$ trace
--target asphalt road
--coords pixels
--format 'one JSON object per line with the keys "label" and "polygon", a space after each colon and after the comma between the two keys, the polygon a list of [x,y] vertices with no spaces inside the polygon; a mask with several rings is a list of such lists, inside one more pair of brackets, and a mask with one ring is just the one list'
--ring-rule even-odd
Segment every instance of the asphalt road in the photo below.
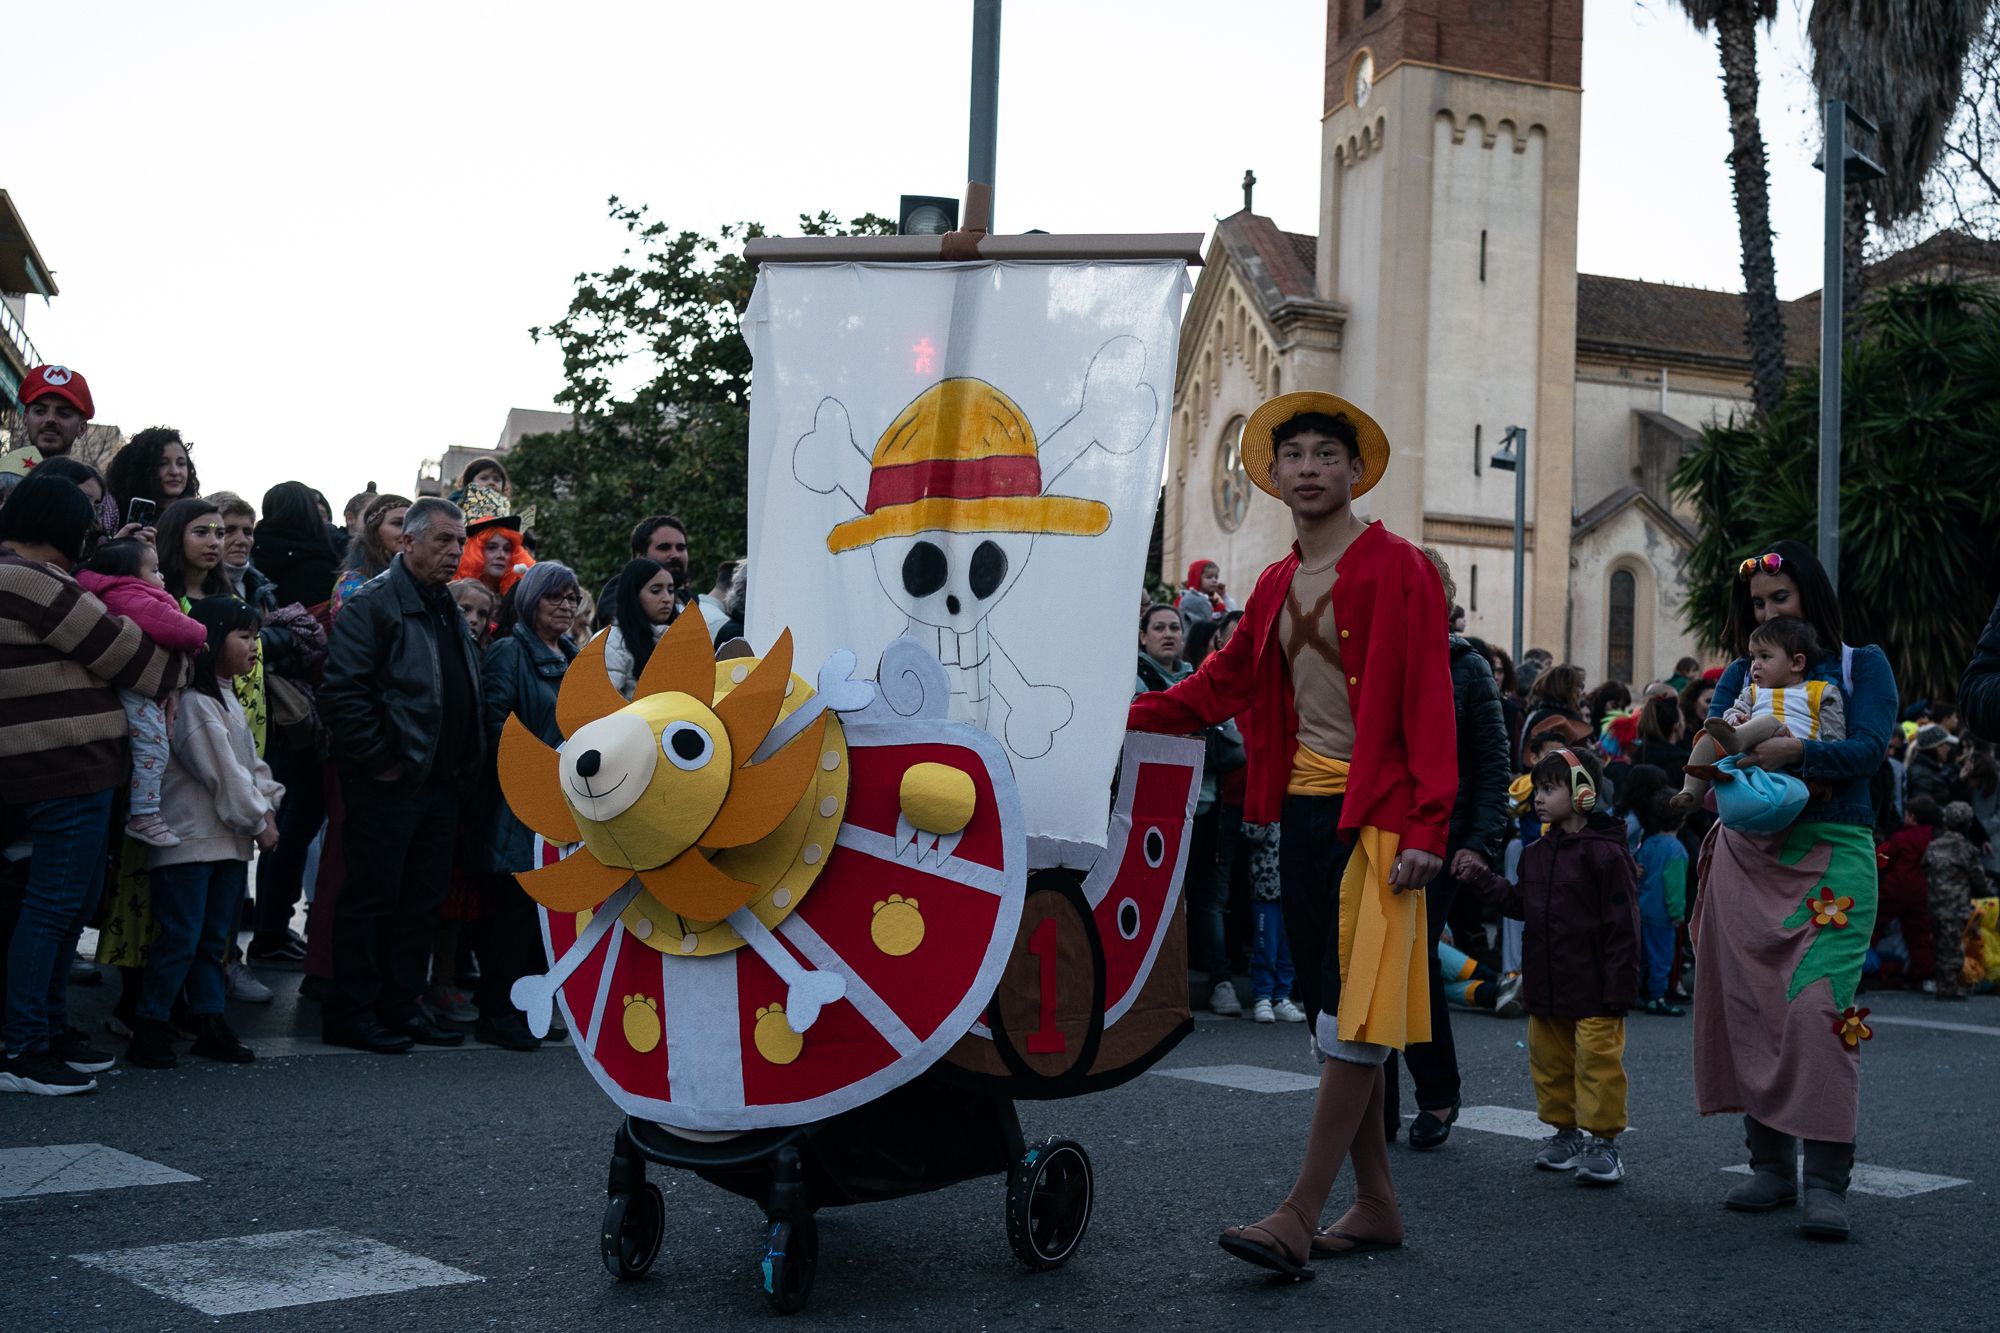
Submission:
{"label": "asphalt road", "polygon": [[[808,1320],[919,1328],[1253,1327],[1804,1329],[1986,1327],[1985,1248],[1995,1218],[1989,1124],[2000,1089],[2000,1001],[1952,1005],[1900,994],[1868,996],[1878,1018],[1967,1024],[1976,1032],[1882,1022],[1865,1051],[1861,1161],[1964,1183],[1884,1176],[1880,1188],[1921,1192],[1853,1196],[1856,1237],[1843,1247],[1801,1241],[1789,1216],[1739,1217],[1718,1207],[1740,1155],[1738,1125],[1692,1112],[1687,1022],[1635,1017],[1627,1038],[1634,1128],[1623,1142],[1629,1177],[1613,1190],[1589,1190],[1527,1166],[1532,1140],[1463,1127],[1435,1154],[1392,1153],[1409,1239],[1401,1252],[1322,1264],[1313,1283],[1276,1281],[1223,1255],[1214,1242],[1220,1226],[1262,1216],[1290,1187],[1312,1094],[1251,1091],[1154,1073],[1095,1097],[1020,1107],[1028,1136],[1065,1132],[1086,1144],[1097,1169],[1096,1215],[1079,1254],[1061,1272],[1030,1274],[1009,1256],[998,1176],[919,1197],[822,1213],[822,1257]],[[246,1068],[195,1062],[166,1073],[116,1069],[93,1096],[0,1101],[0,1329],[609,1329],[758,1326],[770,1318],[757,1282],[760,1211],[690,1176],[654,1168],[669,1209],[666,1247],[647,1280],[617,1284],[600,1268],[596,1240],[614,1112],[565,1045],[521,1055],[480,1047],[394,1058],[312,1052],[316,1014],[289,994],[297,974],[274,974],[278,1004],[238,1012],[240,1030],[269,1056]],[[1204,1019],[1162,1069],[1250,1068],[1218,1078],[1255,1083],[1258,1071],[1312,1074],[1301,1028]],[[1522,1023],[1455,1012],[1468,1106],[1532,1109]],[[40,1157],[5,1150],[95,1143],[195,1179],[130,1183],[146,1167],[76,1150],[68,1178]],[[217,1317],[147,1288],[136,1277],[207,1303],[333,1297]],[[76,1009],[95,1026],[109,1008],[109,991],[78,991]],[[186,1255],[146,1256],[146,1247],[197,1243]],[[23,1194],[65,1181],[99,1187]]]}

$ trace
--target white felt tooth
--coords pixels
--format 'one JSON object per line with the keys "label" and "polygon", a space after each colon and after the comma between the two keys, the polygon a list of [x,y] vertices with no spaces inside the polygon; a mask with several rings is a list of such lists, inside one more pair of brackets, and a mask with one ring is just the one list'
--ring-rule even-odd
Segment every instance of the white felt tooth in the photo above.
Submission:
{"label": "white felt tooth", "polygon": [[948,859],[953,855],[963,836],[963,830],[942,836],[937,840],[937,855],[940,862]]}
{"label": "white felt tooth", "polygon": [[899,813],[895,838],[895,848],[899,857],[906,848],[914,847],[918,837],[918,831],[905,815]]}
{"label": "white felt tooth", "polygon": [[938,843],[938,836],[928,832],[924,832],[919,835],[918,842],[919,853],[918,858],[919,864],[932,858]]}

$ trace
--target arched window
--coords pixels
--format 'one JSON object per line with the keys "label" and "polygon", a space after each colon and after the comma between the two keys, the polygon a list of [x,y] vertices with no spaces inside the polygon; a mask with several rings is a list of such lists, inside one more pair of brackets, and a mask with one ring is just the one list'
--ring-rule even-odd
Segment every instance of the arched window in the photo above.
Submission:
{"label": "arched window", "polygon": [[1636,578],[1629,569],[1618,569],[1610,577],[1608,603],[1606,680],[1630,683],[1635,681],[1635,634]]}
{"label": "arched window", "polygon": [[1224,531],[1233,532],[1240,527],[1250,502],[1251,483],[1243,463],[1241,439],[1246,419],[1240,415],[1231,418],[1223,430],[1216,458],[1212,495],[1217,522]]}

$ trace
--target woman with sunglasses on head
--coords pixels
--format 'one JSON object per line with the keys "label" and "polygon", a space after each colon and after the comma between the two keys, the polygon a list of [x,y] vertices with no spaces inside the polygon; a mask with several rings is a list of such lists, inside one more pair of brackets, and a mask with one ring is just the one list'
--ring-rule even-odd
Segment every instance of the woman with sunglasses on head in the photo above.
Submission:
{"label": "woman with sunglasses on head", "polygon": [[1899,697],[1891,665],[1880,648],[1846,646],[1839,603],[1825,571],[1804,544],[1782,539],[1741,564],[1732,583],[1724,637],[1738,656],[1716,685],[1709,712],[1720,717],[1748,680],[1750,638],[1760,625],[1787,617],[1806,621],[1823,650],[1806,675],[1839,691],[1847,725],[1844,739],[1807,740],[1784,729],[1738,756],[1738,767],[1797,772],[1815,793],[1792,826],[1772,836],[1751,834],[1717,823],[1702,850],[1703,887],[1691,925],[1696,944],[1694,1069],[1698,1106],[1702,1114],[1743,1113],[1752,1176],[1727,1192],[1726,1207],[1750,1213],[1790,1208],[1796,1200],[1794,1157],[1804,1140],[1803,1235],[1841,1240],[1850,1232],[1846,1201],[1859,1107],[1859,1048],[1872,1034],[1854,1000],[1878,905],[1869,778],[1883,764]]}

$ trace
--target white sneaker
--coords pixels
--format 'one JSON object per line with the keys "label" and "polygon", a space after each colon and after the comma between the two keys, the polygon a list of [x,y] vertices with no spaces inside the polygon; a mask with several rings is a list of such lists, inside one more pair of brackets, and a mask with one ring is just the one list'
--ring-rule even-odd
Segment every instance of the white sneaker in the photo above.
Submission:
{"label": "white sneaker", "polygon": [[151,846],[163,848],[178,846],[182,840],[157,812],[130,816],[123,830],[126,836]]}
{"label": "white sneaker", "polygon": [[1273,1003],[1267,998],[1257,998],[1254,1003],[1252,1013],[1253,1021],[1262,1024],[1270,1024],[1276,1021]]}
{"label": "white sneaker", "polygon": [[1218,1015],[1228,1017],[1239,1017],[1243,1012],[1243,1008],[1237,996],[1232,982],[1225,981],[1213,987],[1209,997],[1209,1009]]}
{"label": "white sneaker", "polygon": [[1305,1021],[1307,1017],[1305,1010],[1292,999],[1288,998],[1275,1002],[1273,1009],[1276,1019],[1281,1022],[1290,1023],[1300,1023]]}
{"label": "white sneaker", "polygon": [[258,979],[246,966],[240,963],[232,963],[227,966],[227,994],[230,999],[253,1003],[269,1003],[273,998],[273,991]]}
{"label": "white sneaker", "polygon": [[1495,1015],[1502,1018],[1519,1018],[1524,1011],[1524,1005],[1520,997],[1523,986],[1523,977],[1517,973],[1510,973],[1497,984]]}

